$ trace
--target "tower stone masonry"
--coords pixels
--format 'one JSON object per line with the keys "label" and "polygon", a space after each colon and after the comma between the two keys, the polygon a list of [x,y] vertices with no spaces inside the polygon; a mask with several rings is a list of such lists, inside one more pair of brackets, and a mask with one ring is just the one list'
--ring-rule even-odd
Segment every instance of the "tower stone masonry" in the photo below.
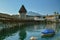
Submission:
{"label": "tower stone masonry", "polygon": [[24,6],[25,5],[22,5],[19,11],[20,17],[22,19],[26,19],[26,15],[27,11]]}

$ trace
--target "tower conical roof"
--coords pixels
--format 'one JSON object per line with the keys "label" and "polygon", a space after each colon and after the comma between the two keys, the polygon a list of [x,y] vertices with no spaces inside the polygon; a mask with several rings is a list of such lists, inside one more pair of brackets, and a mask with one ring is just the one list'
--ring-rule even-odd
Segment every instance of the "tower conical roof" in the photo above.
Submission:
{"label": "tower conical roof", "polygon": [[19,11],[19,13],[26,13],[27,11],[24,6],[25,5],[22,5]]}

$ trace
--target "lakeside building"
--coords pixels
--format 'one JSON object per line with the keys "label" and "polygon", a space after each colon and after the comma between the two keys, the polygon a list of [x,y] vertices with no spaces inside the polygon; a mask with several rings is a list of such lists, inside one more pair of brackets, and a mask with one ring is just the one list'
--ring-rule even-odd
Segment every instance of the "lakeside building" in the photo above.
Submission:
{"label": "lakeside building", "polygon": [[60,14],[56,13],[52,14],[54,15],[49,15],[45,16],[45,19],[48,21],[60,21]]}

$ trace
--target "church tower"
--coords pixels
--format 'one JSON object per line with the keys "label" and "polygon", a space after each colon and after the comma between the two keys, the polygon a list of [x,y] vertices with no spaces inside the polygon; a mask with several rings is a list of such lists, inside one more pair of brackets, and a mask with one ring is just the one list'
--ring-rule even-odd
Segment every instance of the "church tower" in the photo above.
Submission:
{"label": "church tower", "polygon": [[25,9],[24,5],[22,5],[19,11],[20,17],[21,19],[25,19],[26,17],[27,10]]}

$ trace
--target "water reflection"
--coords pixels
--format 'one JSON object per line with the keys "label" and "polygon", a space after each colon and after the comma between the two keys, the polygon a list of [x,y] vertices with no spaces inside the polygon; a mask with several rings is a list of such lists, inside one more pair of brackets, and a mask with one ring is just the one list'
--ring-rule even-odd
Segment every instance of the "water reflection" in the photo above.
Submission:
{"label": "water reflection", "polygon": [[45,27],[45,28],[50,29],[54,29],[57,33],[59,31],[60,27],[60,23],[47,23]]}
{"label": "water reflection", "polygon": [[[47,39],[42,39],[41,36],[40,36],[41,34],[40,34],[42,30],[46,28],[51,28],[51,29],[54,29],[56,33],[56,35],[53,38],[51,38],[51,40],[55,40],[56,38],[60,38],[60,23],[47,23],[47,24],[43,24],[42,22],[41,24],[26,24],[21,26],[20,25],[17,25],[15,27],[8,28],[0,30],[0,40],[7,40],[8,39],[9,40],[10,36],[15,36],[15,35],[12,35],[16,33],[18,34],[17,37],[18,39],[17,40],[29,40],[31,36],[34,36],[40,38],[38,40],[47,40]],[[17,39],[15,37],[12,39],[11,40],[14,40]],[[49,37],[48,40],[50,40]],[[6,38],[8,38],[6,39]],[[9,38],[8,37],[9,37]]]}
{"label": "water reflection", "polygon": [[8,28],[0,30],[0,40],[4,40],[6,37],[13,36],[11,35],[17,32],[19,28],[15,27],[10,27],[12,28]]}
{"label": "water reflection", "polygon": [[20,40],[24,40],[26,38],[26,34],[27,35],[25,26],[22,25],[20,28],[19,37],[20,35]]}

